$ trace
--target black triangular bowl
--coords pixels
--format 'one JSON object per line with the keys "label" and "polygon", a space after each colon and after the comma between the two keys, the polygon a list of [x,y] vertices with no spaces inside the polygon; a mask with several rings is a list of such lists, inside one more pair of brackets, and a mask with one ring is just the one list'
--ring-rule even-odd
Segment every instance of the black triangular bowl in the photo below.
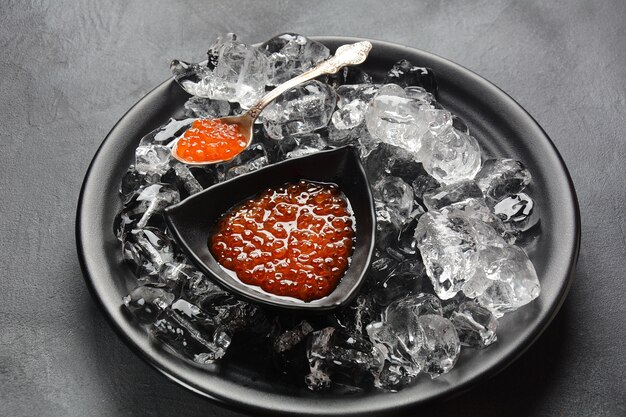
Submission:
{"label": "black triangular bowl", "polygon": [[[274,307],[310,311],[327,311],[348,303],[357,292],[368,270],[375,243],[375,214],[373,200],[368,181],[355,149],[350,146],[338,148],[284,161],[212,186],[165,210],[165,218],[172,235],[197,267],[218,285],[239,296],[250,301]],[[349,200],[355,216],[356,240],[350,266],[333,292],[328,296],[308,302],[289,297],[278,296],[268,293],[257,287],[245,284],[224,270],[210,252],[208,242],[211,231],[219,217],[238,203],[259,193],[267,188],[305,180],[337,184]]]}

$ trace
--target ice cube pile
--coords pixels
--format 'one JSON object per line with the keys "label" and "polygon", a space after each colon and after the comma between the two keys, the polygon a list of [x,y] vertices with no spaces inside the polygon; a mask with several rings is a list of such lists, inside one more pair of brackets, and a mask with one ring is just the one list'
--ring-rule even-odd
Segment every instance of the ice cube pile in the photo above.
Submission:
{"label": "ice cube pile", "polygon": [[[159,340],[179,354],[202,365],[221,360],[237,360],[240,349],[250,362],[269,364],[268,372],[306,385],[311,390],[328,389],[346,393],[370,388],[396,391],[424,376],[435,378],[453,369],[461,350],[484,349],[497,340],[498,319],[538,298],[541,283],[524,247],[538,231],[539,215],[526,187],[532,182],[530,172],[517,160],[488,158],[463,121],[438,104],[437,82],[433,71],[402,60],[395,64],[384,77],[374,77],[358,67],[345,68],[337,74],[304,84],[286,93],[264,110],[254,131],[254,144],[231,161],[213,166],[195,167],[181,164],[170,157],[172,142],[197,118],[207,118],[239,113],[253,104],[268,90],[308,69],[331,55],[327,47],[301,35],[289,33],[277,36],[257,47],[240,42],[232,33],[221,37],[210,47],[205,63],[171,62],[173,77],[191,96],[185,105],[186,118],[171,120],[142,139],[135,152],[135,161],[124,176],[119,190],[125,204],[113,223],[123,256],[137,277],[136,285],[122,303]],[[307,317],[271,310],[239,300],[209,280],[191,264],[172,239],[161,215],[164,208],[217,183],[288,158],[295,158],[346,144],[357,148],[372,187],[377,219],[376,251],[365,284],[351,305],[326,315]]]}

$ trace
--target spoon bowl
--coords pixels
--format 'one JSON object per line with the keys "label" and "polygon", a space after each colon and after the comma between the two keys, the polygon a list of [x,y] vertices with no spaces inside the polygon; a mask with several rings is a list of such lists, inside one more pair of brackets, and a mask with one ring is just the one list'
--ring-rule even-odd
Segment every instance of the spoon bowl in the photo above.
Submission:
{"label": "spoon bowl", "polygon": [[[272,307],[312,312],[330,310],[346,304],[356,295],[369,267],[375,243],[375,214],[373,200],[368,181],[356,151],[352,146],[338,148],[284,161],[215,185],[186,199],[180,203],[167,208],[164,213],[167,224],[174,238],[197,267],[217,284],[245,299]],[[222,267],[209,250],[208,242],[212,229],[221,216],[238,203],[268,188],[301,180],[337,184],[349,201],[354,213],[356,237],[351,263],[335,289],[328,296],[308,302],[289,297],[275,295],[264,291],[258,287],[245,284]]]}
{"label": "spoon bowl", "polygon": [[[216,121],[220,123],[235,125],[238,125],[241,133],[246,139],[246,144],[242,151],[249,147],[253,138],[253,127],[255,118],[252,118],[248,111],[246,113],[236,116],[230,116],[214,119]],[[236,157],[238,154],[229,157],[224,159],[201,162],[191,162],[181,157],[178,153],[178,144],[180,137],[174,141],[171,151],[172,157],[180,162],[197,166],[213,165],[219,163],[226,162]]]}

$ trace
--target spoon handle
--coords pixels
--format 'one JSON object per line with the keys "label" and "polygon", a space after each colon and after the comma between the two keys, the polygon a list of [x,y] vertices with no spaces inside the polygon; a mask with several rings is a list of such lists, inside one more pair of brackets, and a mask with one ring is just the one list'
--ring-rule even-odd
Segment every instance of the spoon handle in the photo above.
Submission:
{"label": "spoon handle", "polygon": [[373,45],[367,41],[362,41],[356,43],[343,45],[338,48],[335,55],[320,63],[313,68],[281,84],[268,93],[263,97],[253,106],[247,112],[252,119],[256,119],[263,109],[276,98],[285,92],[298,85],[324,74],[335,74],[343,67],[351,65],[357,65],[365,61],[369,52]]}

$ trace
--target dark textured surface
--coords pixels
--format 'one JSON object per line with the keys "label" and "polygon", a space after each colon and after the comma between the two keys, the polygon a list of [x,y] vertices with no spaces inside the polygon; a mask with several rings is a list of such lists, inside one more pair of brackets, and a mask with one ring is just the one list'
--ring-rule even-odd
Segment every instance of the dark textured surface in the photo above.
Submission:
{"label": "dark textured surface", "polygon": [[[167,415],[232,417],[241,415],[217,407],[170,382],[136,357],[112,331],[86,291],[75,254],[74,217],[79,188],[90,159],[107,132],[131,105],[168,76],[167,65],[170,58],[199,59],[216,32],[236,31],[244,41],[259,42],[280,31],[378,38],[421,48],[451,59],[486,77],[512,95],[537,119],[560,149],[576,185],[581,206],[583,242],[576,281],[562,310],[544,335],[519,361],[498,376],[454,400],[429,406],[419,412],[443,416],[463,414],[551,416],[555,415],[618,416],[626,414],[625,304],[626,290],[626,201],[623,176],[626,122],[626,4],[621,0],[601,2],[431,1],[397,1],[309,2],[306,9],[300,2],[165,2],[84,1],[63,2],[1,2],[0,6],[0,113],[2,117],[0,179],[2,194],[0,252],[3,268],[0,304],[0,415],[101,416]],[[70,154],[62,147],[77,147]]]}

